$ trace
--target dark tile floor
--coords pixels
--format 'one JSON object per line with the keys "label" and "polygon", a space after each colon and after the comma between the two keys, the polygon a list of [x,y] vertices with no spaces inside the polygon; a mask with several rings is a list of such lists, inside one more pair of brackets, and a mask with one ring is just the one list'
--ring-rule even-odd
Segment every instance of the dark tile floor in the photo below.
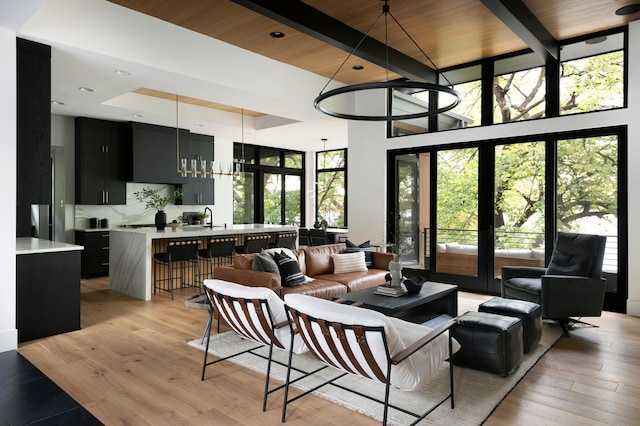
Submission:
{"label": "dark tile floor", "polygon": [[0,426],[47,425],[103,425],[97,419],[15,350],[0,353]]}

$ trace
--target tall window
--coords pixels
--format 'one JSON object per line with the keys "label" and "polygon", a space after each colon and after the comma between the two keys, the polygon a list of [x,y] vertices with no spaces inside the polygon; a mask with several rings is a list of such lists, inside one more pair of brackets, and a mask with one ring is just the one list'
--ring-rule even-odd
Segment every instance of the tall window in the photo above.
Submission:
{"label": "tall window", "polygon": [[234,224],[251,223],[290,224],[301,225],[301,219],[304,215],[304,204],[302,198],[304,183],[304,153],[295,151],[266,147],[262,147],[235,143],[234,148],[234,162],[241,172],[234,174]]}
{"label": "tall window", "polygon": [[318,152],[316,156],[317,164],[316,180],[317,184],[316,193],[316,218],[317,222],[326,221],[329,227],[346,227],[346,179],[347,175],[346,162],[347,153],[346,149],[335,150]]}

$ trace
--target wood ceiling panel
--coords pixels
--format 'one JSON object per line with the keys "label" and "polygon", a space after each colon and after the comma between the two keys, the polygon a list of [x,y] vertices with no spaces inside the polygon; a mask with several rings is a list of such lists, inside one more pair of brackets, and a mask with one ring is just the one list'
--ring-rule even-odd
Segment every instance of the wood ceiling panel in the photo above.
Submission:
{"label": "wood ceiling panel", "polygon": [[[177,0],[170,2],[159,2],[135,0],[111,0],[111,2],[166,21],[262,55],[330,78],[347,57],[347,53],[291,28],[249,10],[227,0]],[[336,80],[349,84],[378,80],[384,76],[385,69],[353,56],[342,68]],[[268,35],[273,31],[280,31],[286,34],[285,38],[275,39]],[[365,69],[358,71],[351,70],[354,65],[363,65]],[[390,74],[391,79],[398,78],[398,74]]]}
{"label": "wood ceiling panel", "polygon": [[[146,0],[110,0],[110,1],[268,57],[330,78],[346,58],[348,53],[227,0],[174,0],[168,3]],[[478,0],[389,0],[390,11],[438,68],[445,68],[489,57],[518,51],[528,46]],[[618,17],[614,13],[617,8],[637,2],[637,0],[522,0],[557,40],[565,39],[625,24],[640,17],[637,13],[626,17]],[[380,13],[383,3],[378,0],[302,0],[308,5],[364,33]],[[334,79],[349,84],[385,79],[386,69],[352,56]],[[420,51],[393,22],[389,20],[388,33],[390,46],[432,67]],[[370,35],[384,43],[384,23],[380,21]],[[283,31],[287,36],[279,40],[268,37],[271,31]],[[365,70],[357,71],[351,70],[354,65],[363,65]],[[388,79],[399,77],[392,73]]]}
{"label": "wood ceiling panel", "polygon": [[[478,0],[393,0],[389,2],[390,12],[438,68],[444,68],[488,57],[520,50],[526,48],[525,44]],[[382,3],[369,0],[351,0],[346,4],[340,0],[304,0],[305,3],[333,17],[362,32],[366,32],[381,11]],[[389,18],[387,30],[389,45],[422,62],[427,62],[420,51],[393,21]],[[370,35],[383,43],[385,38],[384,21],[377,23]]]}
{"label": "wood ceiling panel", "polygon": [[537,0],[524,0],[525,5],[534,13],[556,40],[563,40],[625,25],[632,21],[640,19],[640,13],[625,16],[619,16],[614,13],[619,8],[632,4],[637,4],[639,0],[567,0],[559,1]]}
{"label": "wood ceiling panel", "polygon": [[227,105],[207,101],[200,99],[175,94],[148,88],[139,88],[132,91],[132,93],[159,98],[176,102],[176,96],[178,96],[178,102],[197,106],[240,114],[244,114],[246,116],[258,117],[266,115],[264,113],[243,109]]}

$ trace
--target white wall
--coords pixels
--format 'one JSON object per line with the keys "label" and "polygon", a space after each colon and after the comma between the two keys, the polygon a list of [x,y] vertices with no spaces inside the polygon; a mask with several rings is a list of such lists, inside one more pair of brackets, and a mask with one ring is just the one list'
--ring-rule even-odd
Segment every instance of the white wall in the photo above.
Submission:
{"label": "white wall", "polygon": [[[515,137],[530,134],[538,134],[621,125],[628,125],[628,157],[630,166],[640,159],[640,77],[640,24],[640,20],[630,24],[629,49],[629,100],[627,109],[513,123],[477,128],[470,128],[452,131],[403,137],[385,140],[384,123],[353,121],[349,123],[349,177],[348,183],[349,205],[348,217],[350,239],[357,244],[365,240],[378,241],[386,228],[385,220],[387,209],[394,206],[386,206],[386,151],[393,149]],[[640,281],[634,278],[640,276],[640,263],[633,261],[640,252],[640,190],[640,167],[629,166],[628,178],[629,258],[629,297],[627,308],[629,314],[640,316]],[[384,104],[380,94],[358,94],[355,106],[358,111],[363,111],[373,103]]]}
{"label": "white wall", "polygon": [[0,352],[17,348],[16,309],[16,248],[15,244],[16,226],[16,210],[14,204],[16,197],[16,32],[0,27],[0,51],[3,57],[2,66],[0,66],[0,109],[0,148],[3,152],[0,156],[0,178],[6,191],[6,205],[0,214],[3,226],[0,226],[0,271],[2,271],[2,279],[0,283]]}

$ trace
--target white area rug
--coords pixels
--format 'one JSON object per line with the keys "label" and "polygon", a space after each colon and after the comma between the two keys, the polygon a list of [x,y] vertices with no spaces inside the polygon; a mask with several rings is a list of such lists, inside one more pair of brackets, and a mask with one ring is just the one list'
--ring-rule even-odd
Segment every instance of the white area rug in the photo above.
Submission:
{"label": "white area rug", "polygon": [[[561,336],[561,328],[555,324],[543,322],[543,333],[541,341],[536,349],[525,355],[519,368],[511,375],[505,378],[497,375],[460,367],[454,366],[454,387],[455,409],[450,409],[450,401],[447,401],[423,420],[420,424],[449,425],[480,425],[512,389]],[[434,378],[419,389],[411,392],[392,389],[390,396],[391,403],[414,412],[424,412],[427,408],[443,398],[448,393],[449,379],[449,365],[445,362]],[[330,385],[313,392],[318,396],[381,421],[382,405]],[[227,356],[255,346],[257,344],[241,339],[235,332],[231,331],[212,336],[209,350],[210,354],[221,357]],[[336,382],[381,400],[384,395],[384,385],[370,380],[347,375]],[[337,370],[330,368],[292,385],[305,391],[330,378],[341,374]],[[266,370],[266,360],[251,354],[244,354],[229,360],[264,374]],[[311,371],[321,365],[311,354],[294,355],[294,366],[306,371]],[[414,418],[397,410],[389,409],[388,423],[403,425],[411,423]],[[284,381],[286,369],[274,363],[272,367],[272,381],[277,380]],[[480,302],[474,300],[461,300],[459,301],[460,313],[475,309]],[[286,364],[288,353],[274,349],[274,358]],[[279,403],[277,407],[281,407],[283,392],[277,392],[269,396],[270,405],[276,399]],[[198,339],[188,343],[201,350],[205,349]],[[262,354],[267,355],[267,347],[260,349]],[[216,369],[216,364],[207,369],[209,375],[209,369]]]}

